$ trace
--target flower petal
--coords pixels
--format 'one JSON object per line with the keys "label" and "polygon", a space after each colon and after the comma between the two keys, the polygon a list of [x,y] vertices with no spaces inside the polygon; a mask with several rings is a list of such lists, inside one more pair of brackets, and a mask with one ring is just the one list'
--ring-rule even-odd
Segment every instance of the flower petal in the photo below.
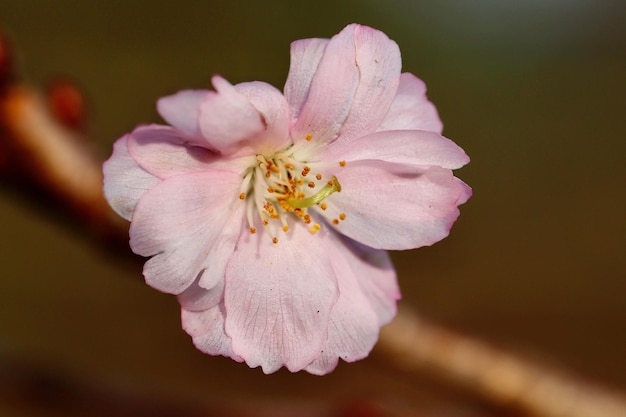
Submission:
{"label": "flower petal", "polygon": [[355,241],[345,236],[342,236],[342,241],[351,250],[351,256],[346,257],[359,281],[361,289],[376,313],[378,317],[378,321],[379,327],[390,322],[397,312],[396,302],[401,299],[401,295],[397,280],[396,273],[393,264],[387,251],[370,248]]}
{"label": "flower petal", "polygon": [[137,128],[130,135],[128,142],[129,153],[143,169],[162,179],[178,175],[205,170],[209,164],[217,160],[218,154],[201,147],[190,145],[186,137],[180,132],[168,126],[152,125]]}
{"label": "flower petal", "polygon": [[324,143],[334,140],[340,135],[350,138],[375,131],[386,114],[395,95],[399,81],[401,62],[398,46],[383,33],[368,27],[353,24],[348,26],[337,35],[330,40],[312,81],[309,93],[291,133],[294,142],[300,141],[310,134],[315,143]]}
{"label": "flower petal", "polygon": [[342,191],[327,198],[328,203],[346,214],[346,219],[335,226],[340,232],[372,248],[402,250],[431,245],[447,236],[452,225],[459,214],[457,207],[462,200],[465,192],[450,170],[433,166],[429,167],[392,163],[375,160],[363,160],[349,163],[343,167],[332,168],[327,175],[336,175],[342,186]]}
{"label": "flower petal", "polygon": [[242,358],[234,353],[232,349],[232,341],[226,334],[224,328],[224,308],[223,303],[206,310],[197,312],[181,309],[181,319],[183,328],[192,338],[194,345],[201,351],[210,355],[222,355],[233,359],[238,362],[243,362]]}
{"label": "flower petal", "polygon": [[182,308],[188,311],[203,311],[211,308],[217,305],[223,300],[224,280],[220,280],[215,286],[208,290],[200,286],[200,281],[204,272],[203,270],[196,280],[185,290],[177,296],[178,301]]}
{"label": "flower petal", "polygon": [[104,179],[104,194],[107,200],[116,213],[125,219],[130,220],[136,205],[140,198],[149,190],[161,182],[159,178],[151,174],[142,168],[130,155],[128,149],[128,141],[129,135],[126,135],[116,141],[113,147],[113,152],[111,156],[103,165]]}
{"label": "flower petal", "polygon": [[191,285],[203,270],[199,283],[202,288],[211,289],[223,278],[226,264],[233,251],[243,223],[244,204],[238,199],[238,188],[241,182],[241,176],[226,171],[208,170],[203,172],[170,177],[145,194],[137,205],[132,219],[130,231],[130,245],[134,252],[143,256],[153,256],[144,266],[144,275],[148,284],[164,292],[179,294]]}
{"label": "flower petal", "polygon": [[338,140],[328,145],[319,151],[317,158],[327,161],[337,161],[342,160],[349,161],[371,159],[377,159],[392,162],[420,165],[427,165],[440,166],[445,168],[456,169],[461,167],[469,162],[469,158],[461,148],[449,139],[443,137],[436,133],[417,130],[399,130],[378,132],[350,141]]}
{"label": "flower petal", "polygon": [[[371,287],[370,281],[374,282],[388,280],[395,283],[395,274],[390,264],[382,265],[375,263],[370,263],[368,258],[354,246],[342,242],[339,238],[335,238],[330,244],[334,255],[331,259],[334,270],[338,277],[339,290],[340,296],[331,313],[327,341],[319,357],[304,369],[320,376],[333,370],[336,366],[339,358],[347,362],[352,362],[363,358],[367,356],[377,341],[380,326],[379,319],[373,303],[368,296],[372,293],[364,291],[363,285],[365,282],[369,291]],[[393,305],[395,314],[395,294],[385,302]],[[377,308],[381,305],[375,299]]]}
{"label": "flower petal", "polygon": [[209,96],[210,92],[207,90],[184,90],[172,95],[160,98],[157,102],[157,111],[165,121],[176,129],[190,136],[201,138],[202,136],[199,125],[200,109],[201,105]]}
{"label": "flower petal", "polygon": [[225,154],[232,154],[239,147],[241,143],[255,136],[265,130],[263,117],[244,95],[238,92],[234,86],[224,79],[218,76],[213,76],[212,82],[216,92],[210,92],[208,98],[202,102],[200,109],[200,117],[199,122],[200,130],[209,143],[216,149]]}
{"label": "flower petal", "polygon": [[430,131],[441,134],[443,126],[435,107],[428,99],[426,95],[426,87],[424,82],[412,74],[408,73],[403,73],[400,77],[400,83],[395,97],[385,118],[377,130],[381,131],[388,130],[423,130]]}
{"label": "flower petal", "polygon": [[297,40],[291,43],[290,67],[289,72],[284,89],[284,94],[289,106],[292,119],[297,119],[301,108],[308,96],[310,86],[314,75],[317,70],[329,40],[327,39],[314,38],[310,39]]}
{"label": "flower petal", "polygon": [[265,128],[250,144],[257,154],[268,154],[287,147],[291,143],[288,132],[289,122],[289,110],[287,102],[281,92],[273,86],[263,82],[248,82],[235,85],[236,91],[246,97],[249,101],[257,110],[260,114]]}
{"label": "flower petal", "polygon": [[233,351],[243,358],[250,367],[261,366],[265,373],[274,372],[284,365],[293,372],[303,369],[319,355],[326,339],[330,312],[337,299],[337,284],[335,274],[330,264],[330,257],[335,256],[328,248],[324,230],[312,235],[304,226],[298,224],[285,235],[281,235],[277,244],[272,244],[267,235],[263,233],[252,235],[245,230],[227,267],[225,294],[226,320],[226,333],[233,339]]}

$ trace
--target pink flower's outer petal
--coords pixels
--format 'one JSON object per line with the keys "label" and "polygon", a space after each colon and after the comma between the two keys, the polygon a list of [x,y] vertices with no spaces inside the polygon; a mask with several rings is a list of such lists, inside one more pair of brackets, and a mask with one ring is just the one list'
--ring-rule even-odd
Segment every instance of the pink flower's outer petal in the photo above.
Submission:
{"label": "pink flower's outer petal", "polygon": [[385,117],[396,94],[400,80],[401,62],[400,50],[397,44],[391,40],[382,32],[366,27],[359,26],[355,32],[356,64],[359,70],[360,81],[353,100],[349,114],[340,131],[340,140],[349,140],[375,131]]}
{"label": "pink flower's outer petal", "polygon": [[353,24],[348,26],[337,35],[331,39],[326,48],[310,86],[308,96],[292,129],[293,142],[301,141],[311,134],[314,143],[324,143],[336,139],[340,134],[348,138],[375,131],[386,114],[395,95],[399,80],[401,63],[398,46],[383,33],[368,27]]}
{"label": "pink flower's outer petal", "polygon": [[290,143],[288,128],[289,128],[289,110],[287,102],[281,92],[274,87],[266,83],[260,82],[248,82],[238,84],[234,87],[237,91],[248,99],[261,115],[265,130],[255,137],[249,145],[259,154],[271,154],[277,150],[286,148]]}
{"label": "pink flower's outer petal", "polygon": [[379,327],[390,322],[397,312],[397,307],[396,303],[401,297],[395,270],[393,264],[387,251],[370,248],[342,235],[342,241],[351,251],[351,256],[346,257],[359,281],[359,285],[377,315]]}
{"label": "pink flower's outer petal", "polygon": [[470,199],[472,195],[472,191],[471,187],[461,180],[455,177],[455,179],[459,184],[461,187],[461,195],[457,204],[461,205],[468,201]]}
{"label": "pink flower's outer petal", "polygon": [[291,45],[290,65],[289,72],[284,89],[284,94],[286,99],[289,104],[291,116],[294,120],[299,115],[301,107],[305,102],[308,96],[309,89],[314,76],[329,40],[327,39],[314,38],[294,41]]}
{"label": "pink flower's outer petal", "polygon": [[192,338],[194,345],[201,351],[210,355],[222,355],[233,359],[238,362],[242,362],[243,358],[235,354],[232,349],[232,340],[225,334],[224,325],[225,320],[223,302],[207,310],[195,312],[181,309],[181,319],[183,328]]}
{"label": "pink flower's outer petal", "polygon": [[401,130],[397,131],[386,131],[378,132],[350,141],[338,140],[328,145],[319,152],[317,158],[327,161],[337,161],[341,160],[350,161],[370,159],[377,159],[392,162],[420,165],[429,165],[440,166],[445,168],[456,169],[461,167],[469,162],[469,158],[461,148],[449,139],[443,137],[436,133],[416,130]]}
{"label": "pink flower's outer petal", "polygon": [[199,122],[200,130],[212,147],[225,154],[232,154],[244,142],[264,131],[265,127],[262,116],[249,100],[227,81],[219,76],[213,76],[212,82],[216,92],[210,92],[209,96],[202,103],[200,107],[200,117]]}
{"label": "pink flower's outer petal", "polygon": [[347,215],[346,219],[335,226],[340,232],[372,248],[396,250],[410,249],[432,244],[446,237],[459,214],[458,206],[463,199],[465,192],[450,170],[433,166],[429,167],[392,163],[376,160],[365,160],[348,163],[345,167],[332,168],[327,175],[336,175],[342,186],[342,191],[327,198],[328,202]]}
{"label": "pink flower's outer petal", "polygon": [[386,116],[377,130],[381,131],[386,130],[423,130],[430,131],[441,134],[443,126],[435,106],[427,99],[426,92],[426,87],[424,82],[410,73],[403,73],[400,77],[400,83],[396,95]]}
{"label": "pink flower's outer petal", "polygon": [[153,256],[144,266],[144,275],[148,284],[161,291],[176,294],[181,293],[191,285],[202,271],[199,286],[210,290],[223,278],[226,264],[233,251],[243,223],[244,204],[238,198],[238,188],[241,182],[241,176],[227,171],[208,170],[203,172],[170,177],[144,195],[138,204],[133,215],[130,231],[130,245],[134,252],[143,256]]}
{"label": "pink flower's outer petal", "polygon": [[162,179],[187,173],[202,171],[211,163],[217,159],[217,154],[201,147],[190,145],[186,138],[181,136],[180,132],[168,126],[152,125],[137,128],[130,135],[128,142],[128,149],[130,154],[143,169]]}
{"label": "pink flower's outer petal", "polygon": [[112,155],[103,165],[104,178],[104,194],[107,200],[116,213],[125,219],[130,220],[136,205],[140,198],[149,190],[161,182],[159,178],[151,174],[142,168],[130,155],[128,149],[128,139],[129,135],[126,135],[115,142]]}
{"label": "pink flower's outer petal", "polygon": [[[362,359],[368,355],[377,340],[382,316],[386,321],[390,313],[395,315],[395,303],[400,294],[396,292],[383,295],[384,300],[380,300],[381,292],[376,288],[376,284],[382,283],[386,289],[395,285],[395,274],[390,262],[379,258],[381,251],[374,251],[370,249],[366,252],[362,252],[355,246],[336,238],[329,244],[334,252],[343,254],[331,258],[333,267],[338,277],[339,290],[340,296],[331,313],[327,341],[319,357],[304,369],[311,373],[321,375],[331,372],[336,366],[339,358],[347,362],[351,362]],[[368,257],[376,252],[376,256]]]}
{"label": "pink flower's outer petal", "polygon": [[199,283],[202,277],[202,272],[199,277],[184,291],[176,296],[182,308],[189,311],[203,311],[211,308],[215,306],[223,300],[224,281],[220,280],[215,286],[208,290],[200,286]]}
{"label": "pink flower's outer petal", "polygon": [[208,90],[184,90],[169,96],[163,97],[157,101],[157,110],[161,116],[165,121],[176,129],[190,136],[199,138],[202,136],[199,125],[200,109],[203,102],[209,97],[210,93]]}
{"label": "pink flower's outer petal", "polygon": [[245,230],[227,267],[225,294],[226,320],[226,333],[233,339],[233,351],[244,359],[250,367],[261,366],[265,373],[271,373],[284,366],[293,372],[303,369],[319,355],[326,339],[330,313],[337,299],[337,283],[329,258],[343,255],[329,251],[324,230],[316,234],[309,233],[306,227],[298,224],[287,233],[279,235],[279,242],[273,245],[266,234],[251,235]]}

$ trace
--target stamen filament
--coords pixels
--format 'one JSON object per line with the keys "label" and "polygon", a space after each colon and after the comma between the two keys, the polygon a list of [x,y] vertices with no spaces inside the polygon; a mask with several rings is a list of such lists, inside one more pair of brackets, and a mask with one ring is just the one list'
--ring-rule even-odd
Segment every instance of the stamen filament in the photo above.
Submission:
{"label": "stamen filament", "polygon": [[309,197],[301,199],[297,199],[291,198],[287,199],[287,204],[294,208],[307,208],[319,203],[335,192],[341,192],[341,186],[336,176],[333,176],[331,180],[320,191],[313,195]]}

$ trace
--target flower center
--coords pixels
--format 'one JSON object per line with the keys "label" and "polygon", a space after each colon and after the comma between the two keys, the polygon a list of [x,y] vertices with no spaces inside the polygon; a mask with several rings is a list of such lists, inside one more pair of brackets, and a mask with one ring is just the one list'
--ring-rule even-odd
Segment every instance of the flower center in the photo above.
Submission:
{"label": "flower center", "polygon": [[[317,233],[321,228],[320,224],[314,222],[307,209],[316,206],[325,211],[329,206],[323,201],[333,193],[341,191],[341,185],[335,176],[329,179],[324,179],[321,173],[312,171],[311,167],[294,159],[282,152],[278,152],[270,157],[256,155],[256,163],[245,171],[239,197],[246,202],[246,210],[250,233],[254,234],[257,230],[254,226],[254,220],[255,212],[261,219],[263,226],[268,227],[274,243],[278,243],[277,232],[280,228],[284,233],[290,229],[287,220],[291,214],[308,226],[311,233]],[[341,220],[345,219],[345,213],[338,216]],[[338,225],[338,219],[334,219],[333,223]],[[343,160],[339,165],[344,166]]]}

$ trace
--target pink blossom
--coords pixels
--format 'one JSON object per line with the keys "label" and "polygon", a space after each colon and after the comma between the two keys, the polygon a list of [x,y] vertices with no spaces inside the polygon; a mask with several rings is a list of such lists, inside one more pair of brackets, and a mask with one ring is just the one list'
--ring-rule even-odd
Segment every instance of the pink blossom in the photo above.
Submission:
{"label": "pink blossom", "polygon": [[339,358],[351,362],[366,357],[376,342],[380,327],[394,318],[399,293],[394,269],[385,250],[409,249],[432,244],[447,236],[459,213],[457,206],[468,200],[472,190],[451,173],[470,160],[460,147],[441,135],[442,126],[434,106],[426,99],[424,83],[410,73],[402,73],[399,46],[380,31],[353,23],[331,39],[306,39],[292,42],[290,72],[283,93],[264,82],[250,82],[233,85],[217,75],[211,80],[215,90],[186,90],[158,100],[158,111],[170,126],[141,126],[116,141],[112,157],[104,165],[106,197],[117,213],[130,221],[130,246],[135,253],[150,258],[143,269],[147,283],[160,291],[176,294],[182,308],[182,325],[199,350],[212,355],[223,355],[270,373],[284,366],[291,371],[305,370],[318,375],[333,371]]}

